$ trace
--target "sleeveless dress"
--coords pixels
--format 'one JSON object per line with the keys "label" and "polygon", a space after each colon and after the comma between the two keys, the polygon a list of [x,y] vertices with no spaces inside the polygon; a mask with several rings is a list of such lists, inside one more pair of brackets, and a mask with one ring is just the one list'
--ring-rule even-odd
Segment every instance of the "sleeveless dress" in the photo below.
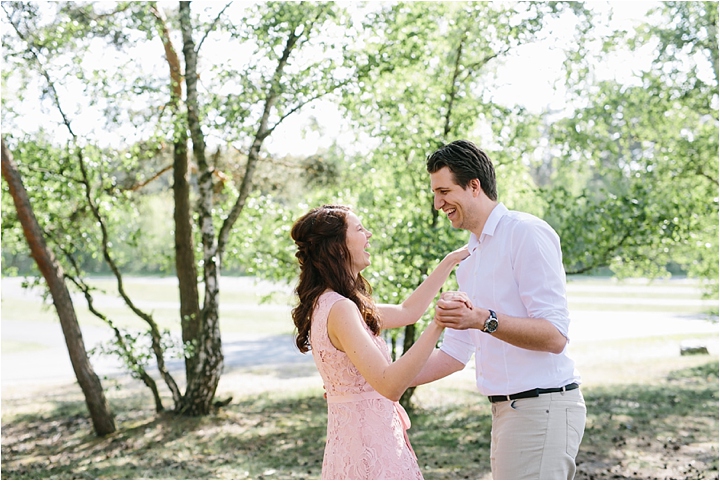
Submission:
{"label": "sleeveless dress", "polygon": [[[345,354],[333,346],[328,335],[327,324],[329,312],[334,303],[346,298],[335,292],[326,292],[319,297],[311,321],[310,343],[314,360],[324,382],[328,405],[327,439],[322,466],[322,479],[423,479],[415,455],[405,431],[410,427],[410,421],[401,405],[384,397],[370,386]],[[388,347],[381,337],[375,335],[365,326],[387,359],[391,360]]]}

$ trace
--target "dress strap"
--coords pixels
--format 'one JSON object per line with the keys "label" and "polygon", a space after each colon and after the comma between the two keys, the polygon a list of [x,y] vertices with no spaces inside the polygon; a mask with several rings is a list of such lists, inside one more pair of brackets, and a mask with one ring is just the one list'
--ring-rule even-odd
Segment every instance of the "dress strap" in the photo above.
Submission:
{"label": "dress strap", "polygon": [[[357,394],[335,395],[326,395],[327,403],[332,404],[337,403],[356,402],[364,400],[379,399],[388,399],[376,391],[367,391]],[[417,461],[417,457],[413,449],[408,436],[407,431],[411,426],[411,421],[406,411],[399,402],[393,402],[395,410],[401,422],[406,443],[410,451]]]}

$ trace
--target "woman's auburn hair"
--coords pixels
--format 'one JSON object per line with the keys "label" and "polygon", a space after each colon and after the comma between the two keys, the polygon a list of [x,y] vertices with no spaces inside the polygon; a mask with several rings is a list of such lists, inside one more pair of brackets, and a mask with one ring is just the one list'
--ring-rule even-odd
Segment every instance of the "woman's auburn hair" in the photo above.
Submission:
{"label": "woman's auburn hair", "polygon": [[368,281],[360,274],[352,279],[351,268],[351,256],[346,244],[347,232],[347,216],[351,209],[342,205],[324,205],[313,209],[295,221],[291,230],[291,236],[297,246],[297,251],[295,255],[299,262],[300,270],[299,281],[295,291],[299,301],[292,311],[292,318],[297,331],[296,344],[301,353],[307,352],[311,347],[309,341],[312,317],[318,299],[323,292],[329,289],[349,299],[355,303],[367,325],[376,336],[380,331],[380,323],[378,311],[371,297],[372,289]]}

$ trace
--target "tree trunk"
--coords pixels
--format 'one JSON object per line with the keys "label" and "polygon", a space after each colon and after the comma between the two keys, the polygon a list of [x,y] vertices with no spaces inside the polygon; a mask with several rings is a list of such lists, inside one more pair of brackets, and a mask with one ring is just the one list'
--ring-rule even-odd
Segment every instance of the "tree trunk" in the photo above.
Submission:
{"label": "tree trunk", "polygon": [[188,376],[186,391],[178,412],[190,415],[202,415],[209,414],[223,367],[222,345],[219,326],[219,284],[220,260],[218,254],[212,215],[213,207],[212,171],[207,162],[204,137],[200,123],[197,87],[197,55],[193,38],[189,2],[180,2],[179,10],[183,42],[183,52],[186,67],[185,74],[187,117],[194,154],[198,167],[199,198],[198,210],[203,250],[203,276],[205,283],[205,292],[203,305],[200,316],[196,340],[195,358]]}
{"label": "tree trunk", "polygon": [[180,112],[180,105],[182,97],[182,77],[180,60],[170,38],[170,34],[165,19],[155,4],[153,10],[169,68],[171,101],[170,106],[174,117],[173,170],[173,182],[175,237],[175,252],[176,274],[179,286],[182,339],[185,346],[191,345],[193,350],[185,358],[186,379],[190,379],[195,370],[197,345],[200,325],[200,309],[198,296],[197,271],[194,247],[188,165],[188,138],[186,122]]}
{"label": "tree trunk", "polygon": [[[411,348],[415,341],[415,326],[416,325],[412,324],[405,327],[404,332],[403,350],[403,354]],[[403,407],[409,410],[412,406],[411,403],[411,399],[415,389],[415,387],[410,387],[405,391],[401,397],[400,402]]]}
{"label": "tree trunk", "polygon": [[188,174],[187,135],[183,132],[176,133],[184,138],[175,142],[174,149],[174,177],[173,191],[174,195],[175,249],[176,272],[179,286],[182,338],[185,346],[191,345],[193,350],[185,359],[187,379],[194,370],[194,366],[197,358],[195,354],[200,324],[200,310],[198,294],[196,261],[195,257],[191,216],[190,191]]}
{"label": "tree trunk", "polygon": [[102,436],[112,433],[116,430],[114,419],[99,379],[95,373],[88,358],[70,294],[65,283],[63,270],[48,247],[33,211],[19,173],[10,153],[7,149],[3,140],[1,145],[2,155],[2,175],[8,184],[31,254],[48,285],[64,334],[74,372],[84,394],[96,434]]}

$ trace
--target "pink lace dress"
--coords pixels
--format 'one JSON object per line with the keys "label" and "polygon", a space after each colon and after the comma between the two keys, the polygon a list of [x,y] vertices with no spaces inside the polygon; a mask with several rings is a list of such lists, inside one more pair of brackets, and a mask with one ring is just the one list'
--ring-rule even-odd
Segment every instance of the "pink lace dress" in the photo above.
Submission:
{"label": "pink lace dress", "polygon": [[[315,362],[324,382],[328,404],[327,440],[323,460],[322,479],[423,479],[415,454],[410,444],[406,431],[410,426],[409,418],[400,404],[385,398],[369,385],[344,352],[340,351],[333,346],[328,336],[327,323],[329,312],[334,303],[345,298],[335,292],[328,292],[320,296],[312,318],[310,341]],[[372,337],[390,362],[390,352],[381,337]]]}

